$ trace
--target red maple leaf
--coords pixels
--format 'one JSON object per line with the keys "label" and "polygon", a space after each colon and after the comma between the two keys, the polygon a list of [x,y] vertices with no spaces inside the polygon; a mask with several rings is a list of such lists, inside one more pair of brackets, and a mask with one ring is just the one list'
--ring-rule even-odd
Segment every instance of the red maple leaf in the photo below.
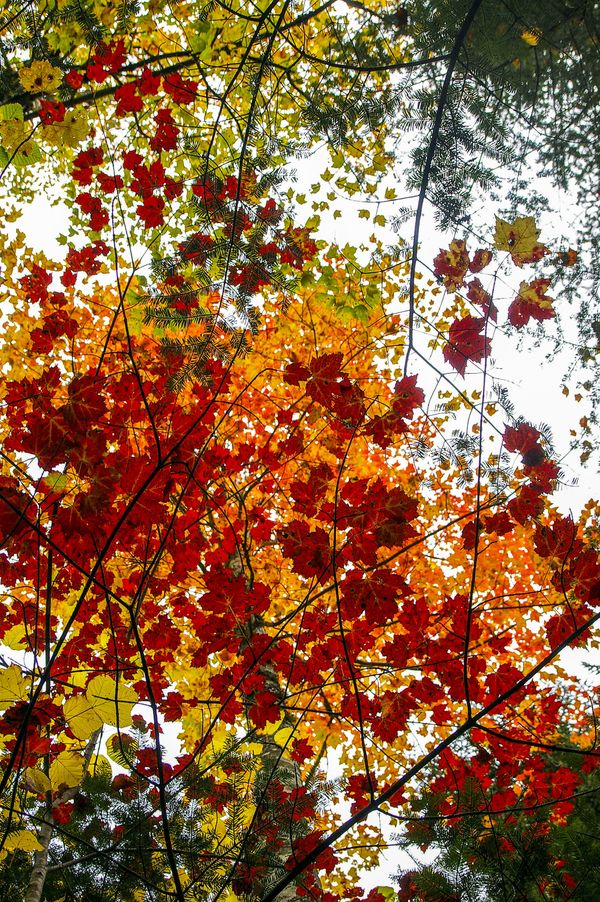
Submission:
{"label": "red maple leaf", "polygon": [[465,241],[460,239],[456,239],[451,242],[449,249],[440,249],[439,253],[434,259],[434,272],[441,280],[448,291],[456,291],[462,286],[465,275],[469,266],[469,257]]}
{"label": "red maple leaf", "polygon": [[365,435],[371,435],[376,443],[385,448],[393,441],[395,436],[402,434],[408,430],[407,421],[413,417],[415,409],[421,406],[425,399],[424,392],[416,386],[417,376],[407,376],[395,383],[394,398],[390,409],[383,415],[373,417],[364,429]]}
{"label": "red maple leaf", "polygon": [[318,577],[320,582],[325,582],[331,571],[331,553],[328,533],[318,526],[313,532],[307,523],[297,520],[291,522],[284,527],[278,530],[278,538],[285,555],[294,561],[294,570],[301,575],[308,577]]}
{"label": "red maple leaf", "polygon": [[0,544],[4,544],[8,540],[21,534],[27,527],[23,519],[31,503],[31,498],[18,488],[18,483],[12,477],[0,476]]}
{"label": "red maple leaf", "polygon": [[508,502],[508,510],[511,516],[519,523],[523,525],[529,517],[536,519],[542,512],[544,507],[544,503],[541,497],[540,492],[530,485],[523,485],[516,496]]}
{"label": "red maple leaf", "polygon": [[290,493],[294,501],[294,510],[301,512],[308,516],[314,516],[320,506],[320,503],[325,496],[328,487],[334,478],[333,470],[325,463],[321,463],[310,469],[306,479],[295,481],[290,484]]}
{"label": "red maple leaf", "polygon": [[369,624],[380,626],[398,615],[398,600],[405,594],[407,589],[406,584],[400,575],[383,568],[370,575],[366,575],[360,570],[354,570],[347,574],[341,585],[342,591],[344,617],[350,620],[354,620],[364,614]]}
{"label": "red maple leaf", "polygon": [[568,555],[579,550],[581,542],[576,539],[577,530],[572,517],[558,517],[552,524],[537,525],[535,536],[535,550],[541,557],[557,557],[564,561]]}
{"label": "red maple leaf", "polygon": [[314,357],[309,364],[310,378],[307,383],[306,390],[314,399],[326,407],[331,403],[332,397],[338,395],[340,383],[344,379],[340,369],[343,359],[343,353],[331,353]]}
{"label": "red maple leaf", "polygon": [[52,281],[52,276],[42,267],[35,263],[30,263],[30,275],[24,276],[19,279],[19,282],[28,299],[34,302],[40,302],[45,300],[48,294],[48,288]]}
{"label": "red maple leaf", "polygon": [[42,99],[40,102],[40,118],[43,124],[48,125],[55,123],[61,123],[64,119],[66,110],[64,104],[60,102],[54,102]]}
{"label": "red maple leaf", "polygon": [[311,359],[308,368],[296,362],[286,366],[284,378],[287,383],[296,385],[306,380],[306,392],[316,401],[342,419],[357,423],[364,411],[362,390],[350,380],[347,374],[341,371],[343,353],[324,354]]}
{"label": "red maple leaf", "polygon": [[502,664],[486,677],[485,684],[488,691],[489,700],[495,699],[510,689],[523,677],[523,673],[513,666],[508,663]]}
{"label": "red maple leaf", "polygon": [[184,80],[179,72],[174,72],[163,79],[163,85],[165,92],[171,96],[175,102],[182,105],[186,105],[192,103],[195,99],[197,95],[198,82],[191,80]]}
{"label": "red maple leaf", "polygon": [[[527,471],[536,468],[539,472],[537,481],[547,482],[549,478],[556,478],[558,471],[556,467],[553,475],[549,472],[544,475],[542,467],[547,462],[545,452],[538,440],[542,434],[528,423],[522,422],[517,427],[505,426],[504,441],[506,450],[512,452],[517,451],[521,453],[523,463]],[[532,482],[536,480],[532,476]]]}
{"label": "red maple leaf", "polygon": [[138,78],[137,85],[139,93],[143,96],[152,96],[156,95],[160,86],[161,75],[155,75],[147,66],[142,70],[142,75]]}
{"label": "red maple leaf", "polygon": [[[305,856],[311,853],[318,844],[324,834],[320,831],[316,830],[309,834],[293,840],[293,852],[285,865],[287,869],[293,868],[297,862],[302,860]],[[316,864],[320,868],[331,874],[337,861],[337,857],[331,848],[328,848],[319,854]]]}
{"label": "red maple leaf", "polygon": [[474,254],[469,266],[469,271],[473,273],[478,273],[488,265],[491,261],[493,256],[492,251],[485,249],[477,249]]}
{"label": "red maple leaf", "polygon": [[117,115],[122,115],[128,112],[140,112],[143,108],[143,102],[142,98],[137,92],[137,84],[134,82],[129,82],[118,87],[115,91],[114,97],[118,101],[116,111]]}
{"label": "red maple leaf", "polygon": [[552,280],[540,278],[534,280],[530,283],[525,282],[521,283],[518,296],[514,299],[509,308],[508,313],[509,322],[518,328],[526,325],[530,319],[542,321],[556,317],[552,304],[553,300],[544,293]]}
{"label": "red maple leaf", "polygon": [[165,202],[161,197],[149,196],[144,201],[144,202],[136,207],[136,212],[147,228],[157,227],[163,224],[164,220],[164,216],[163,211],[165,206]]}
{"label": "red maple leaf", "polygon": [[492,321],[497,322],[497,309],[493,302],[491,295],[485,290],[480,280],[477,278],[471,280],[468,284],[467,298],[473,303],[481,307],[485,317],[489,317]]}
{"label": "red maple leaf", "polygon": [[151,138],[149,143],[153,150],[157,152],[176,149],[177,144],[177,140],[180,130],[173,120],[171,109],[160,109],[154,117],[156,125],[155,135]]}
{"label": "red maple leaf", "polygon": [[571,636],[576,627],[573,620],[573,615],[564,613],[566,614],[555,615],[546,622],[546,632],[551,649],[556,648]]}
{"label": "red maple leaf", "polygon": [[52,808],[52,818],[55,824],[64,825],[68,823],[74,811],[74,802],[70,801],[56,806]]}
{"label": "red maple leaf", "polygon": [[477,362],[483,359],[491,352],[491,340],[482,333],[486,323],[485,318],[473,317],[469,315],[461,319],[456,319],[450,328],[448,342],[443,350],[444,359],[460,374],[464,375],[467,361],[471,360]]}
{"label": "red maple leaf", "polygon": [[259,729],[263,729],[267,723],[276,723],[281,717],[281,711],[277,697],[273,692],[266,690],[256,692],[253,703],[249,709],[249,716],[254,725]]}
{"label": "red maple leaf", "polygon": [[311,758],[315,751],[306,739],[295,739],[292,745],[292,749],[290,756],[293,760],[301,763],[306,760]]}

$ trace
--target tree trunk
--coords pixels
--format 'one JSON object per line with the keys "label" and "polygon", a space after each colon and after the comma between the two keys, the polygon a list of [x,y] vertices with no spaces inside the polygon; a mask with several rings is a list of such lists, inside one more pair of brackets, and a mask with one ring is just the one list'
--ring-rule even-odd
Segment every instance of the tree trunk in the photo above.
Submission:
{"label": "tree trunk", "polygon": [[47,872],[48,862],[48,850],[53,831],[53,825],[51,815],[50,809],[44,818],[38,839],[42,846],[42,849],[34,853],[33,866],[30,879],[24,899],[24,902],[41,902]]}
{"label": "tree trunk", "polygon": [[[52,803],[48,794],[48,808],[43,820],[38,839],[42,846],[42,849],[34,853],[33,867],[25,896],[23,902],[41,902],[45,882],[48,868],[48,851],[53,832],[52,808],[65,803],[74,797],[80,791],[81,783],[76,786],[68,788],[57,798]],[[88,739],[83,755],[84,762],[82,782],[86,775],[91,758],[101,734],[101,729],[97,729]]]}

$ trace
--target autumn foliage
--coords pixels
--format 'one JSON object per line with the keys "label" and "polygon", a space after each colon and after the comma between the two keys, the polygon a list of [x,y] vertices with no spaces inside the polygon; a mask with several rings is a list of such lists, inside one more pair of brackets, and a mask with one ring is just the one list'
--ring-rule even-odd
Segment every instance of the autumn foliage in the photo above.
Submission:
{"label": "autumn foliage", "polygon": [[[3,309],[0,503],[2,867],[31,868],[24,885],[31,900],[44,880],[53,900],[70,891],[66,875],[47,872],[48,854],[64,843],[124,869],[123,898],[223,899],[389,899],[392,889],[373,890],[368,875],[394,831],[411,822],[422,779],[429,780],[437,818],[459,818],[467,800],[491,818],[510,817],[524,805],[552,805],[552,819],[566,818],[582,777],[575,768],[548,774],[539,751],[570,737],[588,774],[598,766],[587,698],[574,693],[558,659],[564,647],[591,648],[600,602],[597,507],[591,501],[578,517],[559,512],[552,499],[562,473],[547,429],[521,418],[491,387],[497,335],[554,319],[553,279],[544,266],[551,255],[532,216],[498,217],[481,242],[460,231],[417,273],[406,245],[387,250],[376,236],[367,266],[357,248],[340,248],[317,222],[291,207],[282,148],[251,144],[251,116],[269,128],[269,97],[247,84],[215,101],[213,75],[246,62],[266,28],[274,65],[289,66],[295,39],[319,33],[320,10],[305,19],[279,3],[253,22],[219,7],[202,20],[191,55],[182,59],[160,3],[130,37],[106,14],[110,35],[89,45],[74,23],[55,43],[65,58],[17,60],[21,100],[0,107],[5,187],[15,219],[34,192],[33,170],[59,181],[67,217],[60,252],[53,255],[7,223],[2,233]],[[83,829],[92,798],[98,811],[99,848]],[[286,129],[297,103],[291,87],[277,113]],[[348,162],[332,150],[330,164],[349,178]],[[130,853],[137,828],[151,852]],[[570,887],[567,865],[551,899]],[[405,880],[399,899],[418,898]],[[309,54],[307,79],[320,69]],[[223,123],[224,110],[244,134]]]}

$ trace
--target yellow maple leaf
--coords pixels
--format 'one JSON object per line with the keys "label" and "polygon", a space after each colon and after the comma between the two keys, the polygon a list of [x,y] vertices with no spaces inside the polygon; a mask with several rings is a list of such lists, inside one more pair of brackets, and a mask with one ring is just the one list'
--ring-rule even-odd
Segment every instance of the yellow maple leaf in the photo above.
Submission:
{"label": "yellow maple leaf", "polygon": [[16,650],[21,650],[26,643],[28,637],[25,629],[22,624],[17,624],[12,626],[3,637],[2,642],[6,647]]}
{"label": "yellow maple leaf", "polygon": [[535,304],[538,308],[548,310],[553,309],[553,299],[544,293],[550,283],[550,279],[538,279],[530,283],[522,282],[519,289],[519,297],[532,304]]}
{"label": "yellow maple leaf", "polygon": [[548,249],[542,244],[538,242],[540,232],[536,225],[534,218],[530,216],[516,217],[512,223],[508,222],[496,217],[496,223],[494,241],[494,247],[498,250],[504,250],[510,252],[513,262],[520,267],[525,263],[535,262],[548,253]]}
{"label": "yellow maple leaf", "polygon": [[29,696],[30,685],[30,681],[23,676],[20,669],[17,665],[11,665],[0,672],[0,710],[12,706],[15,702],[27,700]]}
{"label": "yellow maple leaf", "polygon": [[43,127],[42,132],[44,139],[49,143],[55,146],[63,146],[76,147],[87,136],[89,129],[88,117],[85,110],[77,109],[79,110],[67,110],[63,122],[50,124]]}
{"label": "yellow maple leaf", "polygon": [[46,60],[36,60],[28,67],[21,68],[18,74],[21,84],[25,90],[33,93],[37,93],[41,92],[50,93],[54,92],[61,82],[63,75],[61,70],[53,66]]}

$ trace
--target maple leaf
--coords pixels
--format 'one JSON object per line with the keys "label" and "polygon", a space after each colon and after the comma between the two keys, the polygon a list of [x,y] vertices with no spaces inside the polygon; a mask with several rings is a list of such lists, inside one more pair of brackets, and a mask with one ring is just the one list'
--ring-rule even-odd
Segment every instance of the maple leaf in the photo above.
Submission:
{"label": "maple leaf", "polygon": [[362,416],[364,409],[362,389],[350,380],[347,374],[341,371],[343,353],[329,353],[313,357],[310,362],[308,368],[296,362],[286,367],[284,378],[289,384],[298,384],[302,381],[306,381],[306,392],[316,401],[342,419],[356,423]]}
{"label": "maple leaf", "polygon": [[506,425],[504,433],[504,444],[507,451],[512,452],[518,451],[524,456],[530,454],[539,447],[540,431],[528,423],[523,422],[514,427]]}
{"label": "maple leaf", "polygon": [[249,709],[248,713],[251,720],[256,727],[260,729],[264,729],[268,723],[277,723],[281,718],[281,711],[277,697],[273,692],[267,690],[256,693],[252,704]]}
{"label": "maple leaf", "polygon": [[489,293],[484,289],[482,284],[477,277],[468,283],[467,298],[473,303],[481,306],[485,317],[489,317],[492,321],[497,322],[497,309]]}
{"label": "maple leaf", "polygon": [[145,198],[144,202],[136,207],[136,212],[147,228],[152,228],[160,226],[164,223],[164,212],[165,202],[163,198],[157,197],[152,195]]}
{"label": "maple leaf", "polygon": [[405,376],[395,384],[393,401],[391,407],[385,414],[373,417],[364,429],[364,433],[371,436],[382,448],[386,448],[397,436],[407,431],[409,427],[407,421],[413,417],[415,409],[424,403],[425,397],[422,389],[417,388],[417,376]]}
{"label": "maple leaf", "polygon": [[523,673],[515,667],[508,663],[504,663],[485,678],[485,683],[489,698],[493,699],[507,691],[523,677]]}
{"label": "maple leaf", "polygon": [[301,763],[311,757],[314,752],[313,748],[306,739],[297,739],[293,741],[290,757],[295,761]]}
{"label": "maple leaf", "polygon": [[184,80],[179,72],[174,72],[163,79],[163,87],[166,93],[170,95],[176,103],[184,105],[193,103],[197,95],[198,82],[190,79]]}
{"label": "maple leaf", "polygon": [[340,368],[343,360],[343,353],[329,353],[312,358],[309,365],[310,377],[307,383],[306,389],[315,400],[326,406],[338,395],[344,378]]}
{"label": "maple leaf", "polygon": [[477,249],[469,265],[469,271],[473,273],[477,273],[483,270],[490,263],[493,258],[492,252],[488,249]]}
{"label": "maple leaf", "polygon": [[370,577],[362,575],[361,571],[352,571],[345,576],[342,585],[342,591],[345,615],[350,619],[357,619],[363,613],[370,624],[380,626],[398,615],[398,600],[407,588],[403,579],[398,574],[382,569]]}
{"label": "maple leaf", "polygon": [[516,497],[512,499],[508,502],[508,510],[510,514],[518,523],[523,524],[530,518],[537,519],[542,512],[544,507],[544,503],[539,490],[532,486],[528,485],[524,485],[520,489]]}
{"label": "maple leaf", "polygon": [[55,103],[51,101],[41,100],[40,119],[44,125],[50,125],[54,123],[59,123],[64,121],[66,109],[63,103]]}
{"label": "maple leaf", "polygon": [[18,487],[18,483],[10,477],[0,476],[0,546],[22,534],[28,527],[23,517],[29,516],[33,511],[32,499]]}
{"label": "maple leaf", "polygon": [[530,216],[525,217],[518,217],[511,223],[496,217],[494,247],[498,250],[504,250],[509,252],[513,261],[517,266],[538,261],[550,251],[542,244],[538,242],[539,230],[536,226],[534,218]]}
{"label": "maple leaf", "polygon": [[535,538],[535,551],[543,557],[558,557],[563,563],[568,555],[577,552],[579,543],[576,537],[577,530],[572,518],[570,517],[558,518],[551,524],[539,524],[536,529]]}
{"label": "maple leaf", "polygon": [[143,108],[143,98],[137,93],[137,86],[135,82],[129,82],[118,87],[115,92],[115,98],[118,102],[116,112],[120,116],[127,112],[140,112]]}
{"label": "maple leaf", "polygon": [[278,530],[278,537],[285,555],[294,561],[294,568],[297,573],[307,577],[317,576],[320,582],[324,582],[328,578],[331,568],[331,552],[329,542],[329,537],[326,531],[319,527],[311,531],[309,524],[303,521],[295,520]]}
{"label": "maple leaf", "polygon": [[406,419],[410,419],[413,415],[415,410],[423,404],[425,400],[425,395],[422,389],[417,386],[417,376],[406,376],[396,382],[394,388],[393,409],[396,414]]}
{"label": "maple leaf", "polygon": [[[163,151],[174,150],[177,146],[177,142],[180,129],[174,122],[171,109],[161,109],[156,114],[154,118],[156,125],[156,130],[154,135],[150,140],[150,145],[154,151],[158,152]],[[182,190],[184,186],[180,186]]]}
{"label": "maple leaf", "polygon": [[442,281],[447,290],[452,292],[456,291],[462,286],[464,278],[469,267],[469,257],[465,241],[460,239],[453,239],[448,250],[440,249],[439,253],[434,259],[434,272]]}
{"label": "maple leaf", "polygon": [[575,629],[575,625],[571,614],[557,614],[550,618],[546,624],[546,632],[550,646],[553,650],[570,637]]}
{"label": "maple leaf", "polygon": [[485,358],[491,352],[491,339],[482,334],[486,323],[485,318],[468,316],[455,319],[449,330],[448,342],[443,349],[444,359],[458,372],[464,376],[466,366],[468,359],[477,362]]}
{"label": "maple leaf", "polygon": [[544,293],[552,280],[545,278],[539,278],[530,283],[521,282],[518,295],[512,302],[508,311],[508,318],[511,324],[519,328],[527,324],[531,318],[540,321],[555,318],[555,312],[553,308],[553,299]]}
{"label": "maple leaf", "polygon": [[570,247],[567,251],[563,251],[558,253],[556,257],[556,261],[563,266],[566,267],[574,266],[577,262],[579,255],[577,251]]}

